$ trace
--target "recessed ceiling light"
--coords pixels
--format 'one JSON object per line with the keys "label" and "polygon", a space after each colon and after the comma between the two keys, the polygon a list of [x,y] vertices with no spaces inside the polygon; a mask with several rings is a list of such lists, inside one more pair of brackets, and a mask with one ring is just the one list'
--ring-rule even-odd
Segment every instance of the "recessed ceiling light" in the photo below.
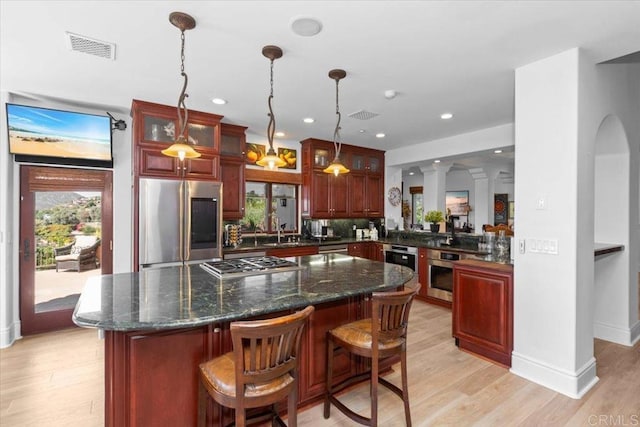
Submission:
{"label": "recessed ceiling light", "polygon": [[452,113],[444,113],[440,115],[441,119],[446,120],[450,119],[454,116],[453,115]]}
{"label": "recessed ceiling light", "polygon": [[494,150],[494,153],[497,154],[504,152],[500,149],[496,149],[498,150]]}
{"label": "recessed ceiling light", "polygon": [[414,175],[414,172],[412,171],[410,172],[409,173],[410,176]]}
{"label": "recessed ceiling light", "polygon": [[433,164],[434,163],[439,163],[442,161],[438,160],[434,160]]}
{"label": "recessed ceiling light", "polygon": [[285,133],[281,131],[278,132],[277,133],[276,131],[275,136],[280,137],[284,137],[285,135]]}
{"label": "recessed ceiling light", "polygon": [[365,133],[366,132],[365,129],[361,129],[360,128],[359,133]]}
{"label": "recessed ceiling light", "polygon": [[384,138],[386,136],[385,133],[378,133],[374,136],[376,136],[376,138]]}
{"label": "recessed ceiling light", "polygon": [[291,20],[290,25],[292,31],[296,34],[300,36],[307,37],[314,36],[319,33],[322,29],[322,23],[315,18],[309,17],[296,17]]}
{"label": "recessed ceiling light", "polygon": [[308,118],[304,118],[303,121],[305,123],[314,123],[315,119],[314,119],[310,117],[306,117]]}
{"label": "recessed ceiling light", "polygon": [[213,98],[212,101],[214,104],[219,105],[223,105],[227,103],[228,102],[224,99],[220,98]]}

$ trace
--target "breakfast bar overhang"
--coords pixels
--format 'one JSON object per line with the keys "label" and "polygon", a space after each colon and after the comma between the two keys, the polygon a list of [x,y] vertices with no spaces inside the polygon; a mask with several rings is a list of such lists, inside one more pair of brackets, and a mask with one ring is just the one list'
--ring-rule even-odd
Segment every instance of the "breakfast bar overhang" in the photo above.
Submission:
{"label": "breakfast bar overhang", "polygon": [[[300,270],[224,278],[215,277],[196,264],[101,276],[88,280],[73,316],[74,322],[80,326],[97,328],[105,332],[105,426],[196,425],[198,409],[198,364],[231,350],[229,323],[235,320],[273,317],[312,305],[316,308],[304,332],[301,355],[299,405],[303,406],[322,397],[325,389],[325,332],[344,323],[366,317],[369,313],[368,296],[373,292],[390,290],[415,284],[414,272],[407,267],[338,254],[325,254],[292,258],[299,266]],[[337,381],[364,369],[360,361],[344,356],[333,363]],[[231,419],[231,412],[209,403],[206,409],[208,425],[221,425]]]}

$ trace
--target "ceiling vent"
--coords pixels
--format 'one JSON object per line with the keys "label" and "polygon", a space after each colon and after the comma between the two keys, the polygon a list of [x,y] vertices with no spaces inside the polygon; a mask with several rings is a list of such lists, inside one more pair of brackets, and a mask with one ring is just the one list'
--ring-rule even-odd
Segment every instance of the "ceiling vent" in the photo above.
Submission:
{"label": "ceiling vent", "polygon": [[66,33],[69,48],[74,51],[88,54],[108,59],[115,60],[115,44],[101,41],[84,36],[67,32]]}
{"label": "ceiling vent", "polygon": [[379,115],[378,113],[375,113],[363,110],[360,110],[355,112],[348,115],[348,117],[361,120],[368,120],[373,118]]}

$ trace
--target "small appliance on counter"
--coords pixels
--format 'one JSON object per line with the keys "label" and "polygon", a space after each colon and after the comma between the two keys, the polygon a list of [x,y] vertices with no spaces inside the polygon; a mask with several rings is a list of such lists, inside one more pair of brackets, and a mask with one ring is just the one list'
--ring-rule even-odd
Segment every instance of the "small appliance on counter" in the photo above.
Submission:
{"label": "small appliance on counter", "polygon": [[237,248],[242,242],[241,225],[226,224],[224,228],[225,232],[224,239],[224,245],[227,247],[232,247]]}

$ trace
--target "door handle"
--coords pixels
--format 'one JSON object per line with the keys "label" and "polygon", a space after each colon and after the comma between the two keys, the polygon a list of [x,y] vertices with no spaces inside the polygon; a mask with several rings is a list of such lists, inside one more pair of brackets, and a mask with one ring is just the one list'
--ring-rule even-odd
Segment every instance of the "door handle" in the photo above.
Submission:
{"label": "door handle", "polygon": [[25,239],[23,242],[23,249],[24,257],[24,261],[29,261],[30,257],[30,243],[29,239]]}

